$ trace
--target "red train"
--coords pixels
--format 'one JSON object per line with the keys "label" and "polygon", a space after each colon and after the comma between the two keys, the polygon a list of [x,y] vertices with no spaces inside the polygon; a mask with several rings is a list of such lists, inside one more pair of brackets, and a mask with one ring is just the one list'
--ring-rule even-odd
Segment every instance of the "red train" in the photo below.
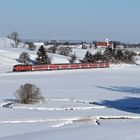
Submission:
{"label": "red train", "polygon": [[76,64],[57,64],[41,65],[14,65],[13,70],[14,71],[18,72],[23,71],[42,71],[57,70],[65,70],[69,69],[67,70],[72,69],[85,69],[100,68],[105,68],[109,67],[109,63],[107,62],[98,62],[94,63],[90,63]]}

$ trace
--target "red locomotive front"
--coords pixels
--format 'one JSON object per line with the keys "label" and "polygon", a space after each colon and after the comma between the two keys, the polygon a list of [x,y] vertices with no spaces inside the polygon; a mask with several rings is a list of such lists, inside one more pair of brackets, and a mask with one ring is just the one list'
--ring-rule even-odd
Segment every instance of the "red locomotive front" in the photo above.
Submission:
{"label": "red locomotive front", "polygon": [[32,71],[32,66],[30,65],[16,65],[13,67],[13,71]]}

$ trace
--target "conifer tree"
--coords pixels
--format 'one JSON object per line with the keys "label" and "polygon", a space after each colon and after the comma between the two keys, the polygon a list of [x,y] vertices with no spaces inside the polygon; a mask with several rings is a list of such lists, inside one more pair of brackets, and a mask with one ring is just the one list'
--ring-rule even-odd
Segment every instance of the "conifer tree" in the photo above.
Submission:
{"label": "conifer tree", "polygon": [[36,59],[37,64],[50,64],[51,63],[50,59],[47,54],[47,52],[44,47],[43,45],[38,49],[37,54],[38,57]]}

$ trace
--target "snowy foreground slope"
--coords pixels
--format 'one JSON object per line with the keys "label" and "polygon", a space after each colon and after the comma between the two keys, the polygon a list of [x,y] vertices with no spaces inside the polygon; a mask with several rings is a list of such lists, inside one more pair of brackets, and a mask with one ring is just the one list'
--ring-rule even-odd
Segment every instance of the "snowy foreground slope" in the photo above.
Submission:
{"label": "snowy foreground slope", "polygon": [[[140,139],[140,93],[139,82],[140,66],[130,66],[124,65],[122,66],[113,66],[109,69],[105,69],[83,70],[40,72],[12,73],[0,73],[0,92],[1,90],[0,99],[1,104],[0,113],[0,139],[10,140],[21,139],[33,139],[37,140],[41,139],[45,140],[64,139],[80,139],[85,140],[98,139],[132,140],[136,140]],[[35,84],[41,88],[43,95],[48,99],[48,105],[46,105],[47,108],[54,108],[58,107],[62,109],[58,110],[49,110],[42,109],[41,105],[31,106],[26,106],[26,108],[22,108],[23,106],[17,105],[16,108],[9,108],[2,106],[5,103],[10,99],[14,99],[13,94],[18,87],[26,82],[30,82]],[[74,101],[78,103],[75,104],[71,103]],[[88,106],[90,108],[83,109]],[[73,108],[68,110],[68,107]],[[49,105],[51,101],[51,107]],[[75,109],[80,108],[82,109]]]}
{"label": "snowy foreground slope", "polygon": [[[17,63],[17,59],[19,55],[23,50],[22,49],[4,48],[0,48],[0,60],[1,58],[0,67],[0,140],[23,140],[27,139],[42,140],[61,140],[65,139],[70,140],[111,140],[140,140],[140,83],[139,85],[140,66],[130,65],[113,65],[109,68],[102,69],[84,70],[55,71],[12,73],[12,66]],[[24,84],[28,82],[37,85],[41,90],[46,99],[44,103],[33,105],[23,105],[14,103],[14,94],[21,84]],[[67,61],[67,59],[63,57],[55,55],[53,62]],[[30,52],[31,59],[35,57],[34,52]]]}

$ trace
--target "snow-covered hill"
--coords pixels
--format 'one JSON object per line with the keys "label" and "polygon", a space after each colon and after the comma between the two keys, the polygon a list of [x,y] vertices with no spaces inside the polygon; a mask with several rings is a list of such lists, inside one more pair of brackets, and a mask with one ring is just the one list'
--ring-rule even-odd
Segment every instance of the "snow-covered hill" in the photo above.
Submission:
{"label": "snow-covered hill", "polygon": [[[0,119],[0,140],[13,140],[18,139],[23,140],[27,139],[42,140],[61,140],[65,139],[70,140],[107,140],[139,140],[140,136],[139,129],[140,131],[140,91],[139,84],[140,66],[132,65],[113,65],[109,68],[88,70],[54,71],[45,71],[12,73],[12,69],[13,65],[18,63],[17,60],[19,56],[23,51],[29,53],[31,59],[36,59],[36,51],[30,51],[26,48],[21,47],[19,48],[14,48],[10,45],[5,47],[4,46],[0,47]],[[14,94],[18,87],[28,82],[37,85],[41,90],[45,98],[45,102],[33,105],[16,104]],[[55,54],[49,54],[52,58],[52,63],[68,63],[67,57]],[[78,48],[74,48],[73,51],[77,54],[80,59],[87,52]]]}
{"label": "snow-covered hill", "polygon": [[15,44],[13,43],[15,42],[10,39],[4,37],[0,37],[0,48],[5,48],[13,46],[11,45],[13,44]]}

